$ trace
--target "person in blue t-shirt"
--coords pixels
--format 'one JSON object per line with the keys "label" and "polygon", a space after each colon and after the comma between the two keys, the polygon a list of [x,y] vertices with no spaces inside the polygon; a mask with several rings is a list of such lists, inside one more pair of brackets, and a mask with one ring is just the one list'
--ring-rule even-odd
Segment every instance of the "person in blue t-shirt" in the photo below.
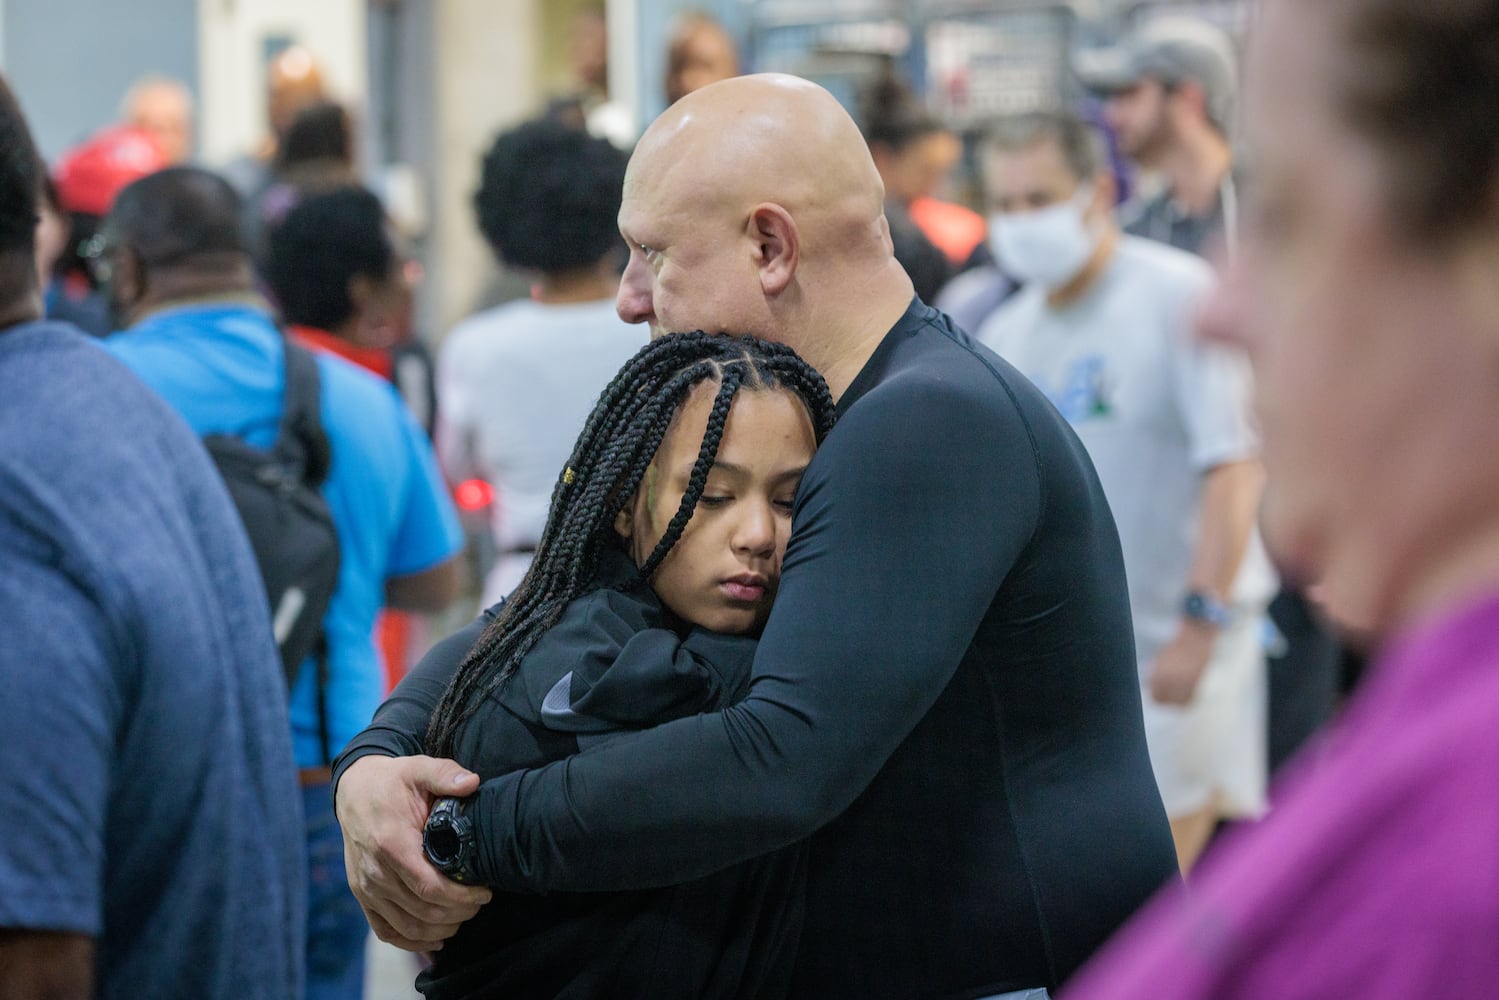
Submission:
{"label": "person in blue t-shirt", "polygon": [[0,80],[0,636],[0,990],[2,997],[192,998],[285,1000],[301,991],[305,872],[282,673],[251,548],[229,498],[204,450],[178,416],[99,346],[66,324],[40,321],[42,296],[32,254],[41,166],[9,88]]}
{"label": "person in blue t-shirt", "polygon": [[[323,624],[329,653],[325,672],[304,665],[291,694],[291,722],[296,759],[302,773],[311,875],[308,954],[308,996],[357,998],[362,990],[365,925],[345,880],[339,829],[332,813],[328,765],[340,748],[369,721],[384,692],[384,672],[371,631],[381,606],[420,611],[441,610],[457,595],[462,534],[427,439],[391,385],[340,359],[319,354],[321,420],[332,449],[332,468],[323,488],[339,535],[339,584]],[[136,182],[119,194],[103,229],[112,307],[130,325],[107,341],[108,348],[176,408],[198,434],[230,433],[263,448],[275,440],[284,392],[284,338],[254,290],[251,262],[241,233],[239,198],[225,180],[198,168],[170,168]]]}

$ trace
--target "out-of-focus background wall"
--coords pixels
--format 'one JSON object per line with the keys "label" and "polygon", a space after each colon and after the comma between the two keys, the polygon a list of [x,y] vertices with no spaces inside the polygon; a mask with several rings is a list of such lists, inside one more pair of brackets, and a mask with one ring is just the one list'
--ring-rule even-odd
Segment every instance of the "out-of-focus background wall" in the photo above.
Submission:
{"label": "out-of-focus background wall", "polygon": [[[827,86],[852,109],[861,86],[892,67],[934,113],[961,132],[974,132],[999,113],[1081,96],[1068,68],[1070,51],[1116,35],[1130,24],[1165,10],[1190,12],[1238,29],[1247,13],[1244,0],[1183,3],[1128,0],[613,0],[110,0],[0,0],[0,64],[20,96],[49,162],[119,116],[122,94],[142,75],[159,74],[184,81],[195,97],[196,161],[216,167],[254,150],[267,133],[266,70],[274,56],[295,44],[315,55],[331,96],[353,108],[362,170],[402,221],[429,276],[418,303],[420,328],[433,337],[481,304],[509,294],[474,226],[471,204],[480,154],[495,134],[578,89],[579,22],[596,12],[607,35],[607,94],[618,128],[634,136],[664,107],[667,42],[675,20],[691,9],[719,20],[737,45],[742,71],[782,70],[810,77]],[[954,200],[970,200],[973,172],[960,166],[950,181]]]}

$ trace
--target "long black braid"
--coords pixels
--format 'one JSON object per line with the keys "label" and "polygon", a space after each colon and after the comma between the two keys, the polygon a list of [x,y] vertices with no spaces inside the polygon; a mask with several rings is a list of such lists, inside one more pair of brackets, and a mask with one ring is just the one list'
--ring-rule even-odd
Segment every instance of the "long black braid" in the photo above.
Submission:
{"label": "long black braid", "polygon": [[714,462],[734,397],[739,390],[787,389],[806,405],[819,444],[836,420],[833,400],[821,375],[787,346],[748,337],[698,333],[670,334],[652,341],[632,358],[605,389],[588,418],[552,496],[547,522],[528,572],[461,663],[435,711],[427,735],[429,753],[451,757],[457,730],[487,696],[503,687],[541,636],[556,623],[569,603],[600,585],[595,580],[604,546],[621,544],[613,528],[616,517],[636,492],[682,402],[700,382],[718,382],[703,440],[684,495],[662,537],[627,587],[645,586],[682,534],[697,505]]}

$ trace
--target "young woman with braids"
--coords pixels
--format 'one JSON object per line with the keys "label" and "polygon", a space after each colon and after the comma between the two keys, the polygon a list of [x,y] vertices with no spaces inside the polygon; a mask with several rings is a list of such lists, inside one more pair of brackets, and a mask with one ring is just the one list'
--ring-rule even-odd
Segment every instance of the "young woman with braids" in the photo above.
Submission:
{"label": "young woman with braids", "polygon": [[[427,752],[457,759],[485,778],[566,758],[615,733],[728,706],[745,695],[756,636],[774,599],[800,475],[834,420],[834,406],[822,377],[787,347],[748,338],[682,333],[653,341],[628,363],[600,397],[561,476],[534,562],[517,590],[468,629],[435,648],[408,682],[452,676],[427,732]],[[785,992],[800,925],[804,854],[794,846],[687,885],[620,894],[498,895],[449,942],[417,984],[426,997],[519,996],[762,997]],[[428,852],[450,877],[481,883],[484,853],[501,849],[465,826],[464,847]],[[463,803],[444,799],[433,812],[462,820]]]}

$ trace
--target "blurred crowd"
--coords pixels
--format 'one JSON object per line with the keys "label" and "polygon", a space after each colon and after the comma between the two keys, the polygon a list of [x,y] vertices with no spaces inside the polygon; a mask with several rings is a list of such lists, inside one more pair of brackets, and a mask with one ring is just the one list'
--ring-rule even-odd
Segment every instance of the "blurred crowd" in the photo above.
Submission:
{"label": "blurred crowd", "polygon": [[[330,91],[315,53],[291,46],[267,70],[268,135],[233,162],[206,167],[194,159],[194,94],[180,81],[148,75],[123,94],[118,118],[40,168],[11,95],[0,106],[4,253],[31,251],[44,324],[31,323],[26,269],[7,262],[8,323],[36,328],[0,335],[0,593],[12,654],[1,654],[0,800],[26,835],[1,852],[0,995],[46,995],[50,976],[77,970],[78,996],[361,997],[370,906],[353,894],[334,797],[336,758],[455,615],[497,605],[523,581],[543,539],[560,473],[601,391],[663,325],[620,286],[628,265],[652,246],[620,239],[634,116],[610,97],[604,14],[588,10],[573,25],[571,88],[498,133],[482,154],[472,220],[517,296],[475,312],[449,330],[418,330],[414,305],[425,276],[398,206],[383,204],[359,158],[357,106]],[[1499,21],[1492,4],[1347,0],[1304,15],[1323,48],[1304,52],[1297,4],[1275,0],[1244,70],[1244,42],[1204,19],[1169,15],[1072,55],[1081,98],[962,128],[944,121],[892,58],[849,106],[883,190],[883,238],[922,301],[1040,391],[1071,428],[1113,515],[1125,577],[1146,746],[1187,893],[1187,903],[1156,902],[1064,996],[1478,996],[1487,959],[1435,945],[1443,899],[1474,907],[1471,926],[1495,931],[1491,851],[1446,843],[1445,830],[1497,831],[1487,789],[1495,743],[1417,678],[1445,656],[1472,666],[1473,707],[1492,706],[1492,608],[1446,635],[1418,631],[1493,590],[1491,462],[1481,453],[1491,411],[1461,375],[1494,391],[1493,253],[1462,256],[1470,227],[1492,242],[1497,173],[1490,104]],[[261,594],[258,560],[195,438],[233,437],[272,453],[292,434],[306,444],[294,467],[323,499],[340,554],[312,656],[288,665],[278,646],[300,609]],[[667,105],[750,71],[731,32],[707,13],[682,14],[665,40]],[[1337,46],[1379,46],[1380,31],[1400,40],[1374,52],[1342,118],[1296,123],[1283,107],[1331,102]],[[1380,161],[1336,190],[1284,193],[1320,144],[1372,150]],[[289,343],[316,359],[312,416],[295,427]],[[1395,581],[1434,552],[1455,552],[1453,572],[1408,601]],[[1470,112],[1427,108],[1443,59],[1464,72]],[[1398,916],[1400,888],[1465,877],[1487,895],[1415,893],[1425,924]],[[1425,806],[1377,796],[1354,778],[1362,751],[1371,774],[1434,796]],[[1403,704],[1420,734],[1393,764],[1376,751]],[[1290,919],[1297,899],[1335,930],[1287,941],[1273,918]],[[1410,373],[1398,342],[1428,336],[1452,361]],[[1399,815],[1445,829],[1410,831],[1410,846],[1358,839]],[[1381,421],[1364,398],[1462,413]],[[1467,791],[1439,795],[1452,765],[1441,740],[1469,766]],[[1305,91],[1280,78],[1277,45],[1295,48]],[[1371,8],[1366,28],[1342,35],[1333,9]],[[1330,271],[1342,253],[1375,255],[1357,275]],[[1465,368],[1444,325],[1473,332]],[[1278,346],[1295,331],[1326,338],[1326,348]],[[1406,490],[1461,466],[1449,490]],[[1404,184],[1354,211],[1339,200]],[[1051,982],[970,985],[985,996]],[[1407,281],[1431,314],[1395,302]],[[1385,671],[1365,684],[1361,658],[1373,652]],[[1470,132],[1452,137],[1434,119],[1448,112]],[[1417,163],[1403,181],[1384,174],[1401,156]],[[1340,923],[1325,895],[1368,920]],[[1358,960],[1388,973],[1370,978],[1342,968]],[[1346,786],[1305,764],[1321,754]],[[1320,834],[1348,864],[1318,856]],[[1390,883],[1371,899],[1359,879]]]}

